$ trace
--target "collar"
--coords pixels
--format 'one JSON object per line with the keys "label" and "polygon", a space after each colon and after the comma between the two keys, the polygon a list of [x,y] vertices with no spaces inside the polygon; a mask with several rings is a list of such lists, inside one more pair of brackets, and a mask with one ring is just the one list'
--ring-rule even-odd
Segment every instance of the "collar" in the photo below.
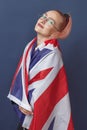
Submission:
{"label": "collar", "polygon": [[57,40],[58,39],[49,39],[51,40],[46,40],[44,43],[46,44],[44,45],[51,44],[55,47],[60,45],[59,44]]}
{"label": "collar", "polygon": [[[57,39],[49,39],[51,40],[47,40],[42,43],[36,47],[36,51],[38,47],[40,49],[41,49],[45,46],[49,44],[53,45],[55,47],[59,47],[59,44]],[[36,36],[34,42],[37,41],[37,37]]]}

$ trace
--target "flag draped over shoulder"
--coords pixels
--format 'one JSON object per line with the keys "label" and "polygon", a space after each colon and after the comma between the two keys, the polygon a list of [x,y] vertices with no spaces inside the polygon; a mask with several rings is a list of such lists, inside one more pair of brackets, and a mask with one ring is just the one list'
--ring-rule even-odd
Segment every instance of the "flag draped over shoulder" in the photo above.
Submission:
{"label": "flag draped over shoulder", "polygon": [[[65,69],[63,64],[62,57],[57,40],[53,39],[52,40],[48,40],[42,43],[35,49],[36,45],[36,38],[34,38],[26,47],[24,51],[23,55],[20,61],[14,77],[10,91],[8,95],[9,99],[14,102],[14,105],[19,117],[23,127],[28,129],[29,130],[74,130],[73,125],[71,114],[71,111],[69,98],[68,87]],[[32,116],[28,115],[26,116],[19,111],[18,106],[20,106],[26,109],[31,111],[32,110],[34,114]]]}

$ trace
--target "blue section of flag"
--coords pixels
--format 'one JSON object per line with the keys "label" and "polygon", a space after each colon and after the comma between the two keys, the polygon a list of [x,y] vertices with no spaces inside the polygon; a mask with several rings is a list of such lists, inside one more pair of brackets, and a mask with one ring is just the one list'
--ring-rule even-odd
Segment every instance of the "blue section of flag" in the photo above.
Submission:
{"label": "blue section of flag", "polygon": [[22,79],[20,78],[22,78],[21,74],[21,70],[20,70],[17,76],[13,86],[14,86],[11,92],[12,95],[17,96],[15,97],[19,99],[22,100],[22,96],[23,92],[22,87]]}
{"label": "blue section of flag", "polygon": [[32,92],[33,94],[34,89],[30,90],[29,89],[28,97],[29,103],[30,103],[32,96]]}
{"label": "blue section of flag", "polygon": [[53,130],[54,122],[55,122],[55,118],[54,117],[48,129],[49,130]]}
{"label": "blue section of flag", "polygon": [[31,54],[34,56],[32,56],[30,64],[29,70],[32,69],[33,66],[40,60],[47,54],[52,50],[48,49],[44,48],[44,49],[40,51],[39,49],[38,49]]}

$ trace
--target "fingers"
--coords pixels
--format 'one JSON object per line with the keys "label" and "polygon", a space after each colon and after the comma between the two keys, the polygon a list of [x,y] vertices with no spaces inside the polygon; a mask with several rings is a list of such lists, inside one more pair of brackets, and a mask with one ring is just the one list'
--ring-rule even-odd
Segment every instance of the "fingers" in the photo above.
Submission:
{"label": "fingers", "polygon": [[23,114],[28,115],[33,115],[33,112],[31,111],[29,111],[20,106],[19,105],[19,109]]}

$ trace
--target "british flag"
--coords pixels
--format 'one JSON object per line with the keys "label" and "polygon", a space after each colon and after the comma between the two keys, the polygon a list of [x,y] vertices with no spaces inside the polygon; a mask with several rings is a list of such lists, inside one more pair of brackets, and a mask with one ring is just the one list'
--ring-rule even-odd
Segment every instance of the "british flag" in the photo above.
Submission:
{"label": "british flag", "polygon": [[[74,130],[71,114],[71,110],[69,96],[67,80],[65,69],[63,64],[61,51],[60,51],[58,42],[54,39],[50,40],[48,40],[42,43],[36,48],[37,44],[36,43],[36,38],[34,38],[25,48],[23,55],[19,63],[18,67],[14,76],[10,91],[9,90],[8,98],[15,103],[14,104],[14,105],[19,117],[23,127],[28,129],[29,130]],[[26,115],[26,116],[19,111],[18,106],[20,106],[26,109],[31,111],[32,110],[34,114],[32,116],[28,115]]]}

